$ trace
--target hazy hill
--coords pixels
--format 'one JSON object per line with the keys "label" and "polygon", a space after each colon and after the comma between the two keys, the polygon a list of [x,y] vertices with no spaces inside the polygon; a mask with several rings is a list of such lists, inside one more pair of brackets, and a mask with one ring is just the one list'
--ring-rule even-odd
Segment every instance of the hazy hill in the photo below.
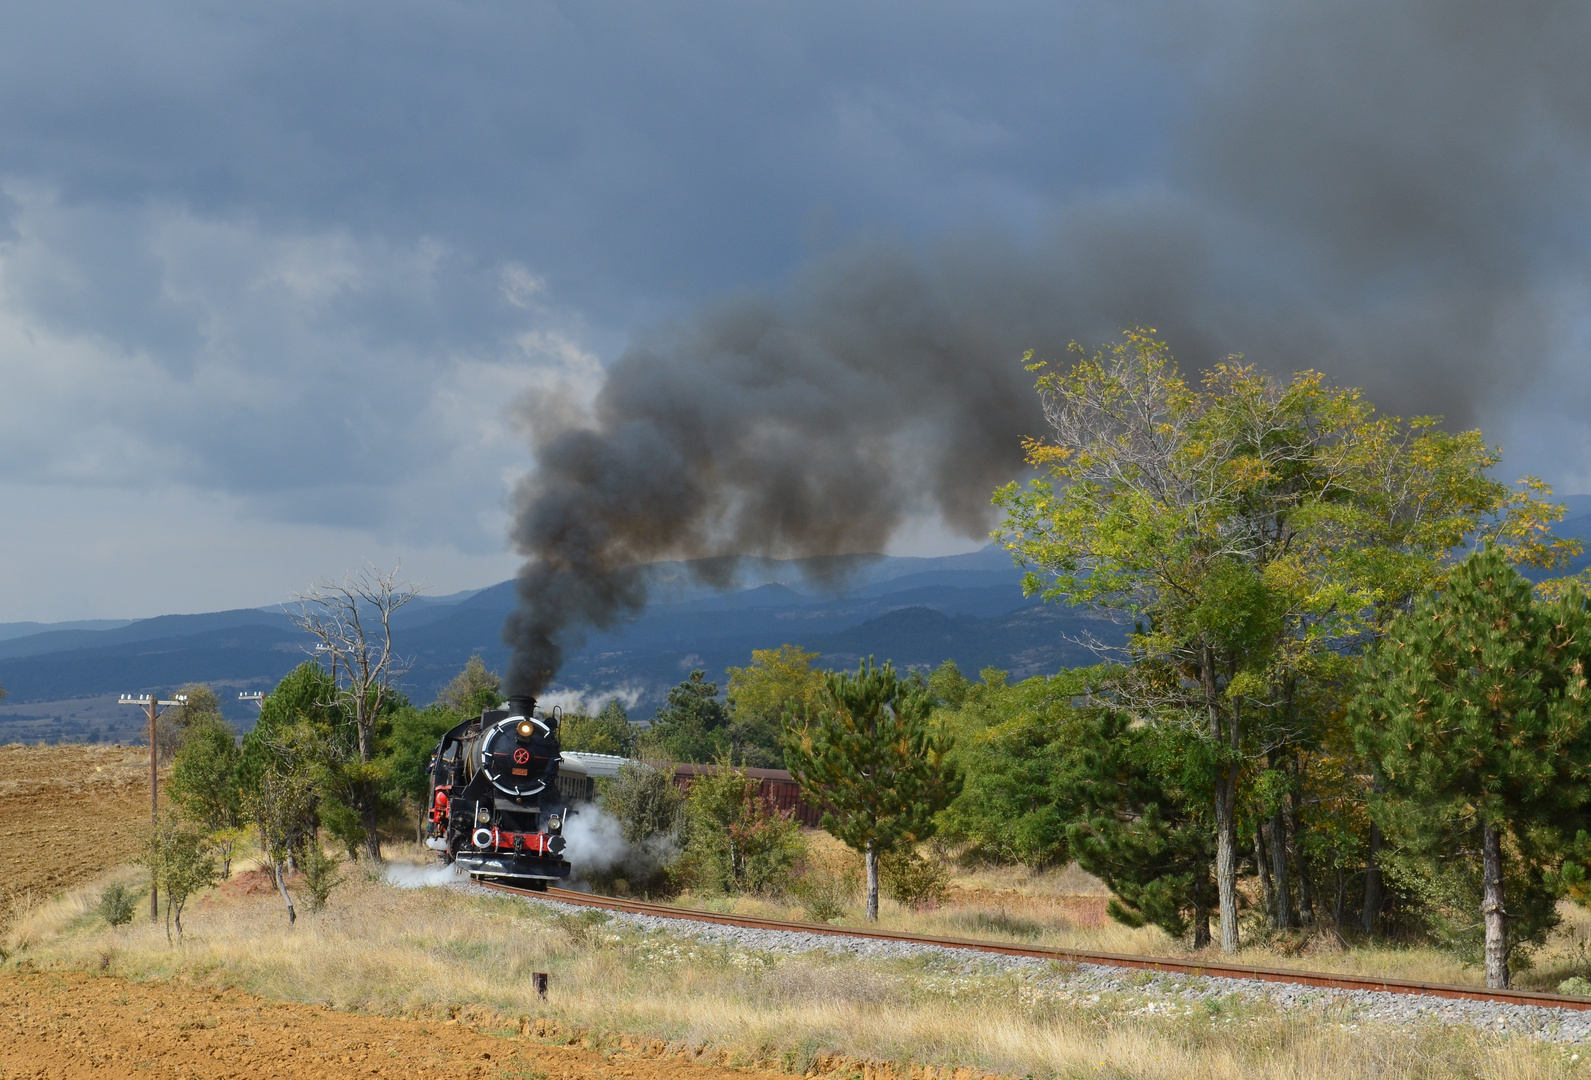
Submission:
{"label": "hazy hill", "polygon": [[[642,716],[695,667],[722,681],[726,667],[748,663],[751,650],[795,642],[820,653],[826,666],[851,666],[867,654],[903,665],[935,665],[950,657],[970,673],[993,664],[1022,677],[1090,659],[1067,639],[1091,624],[1097,633],[1119,635],[1119,628],[1086,620],[1081,613],[1022,597],[1019,576],[1004,552],[991,548],[965,555],[939,558],[876,558],[812,561],[745,560],[726,591],[701,584],[688,563],[654,567],[654,602],[637,620],[591,637],[569,654],[558,688],[587,696],[621,691]],[[311,644],[279,609],[246,609],[122,622],[60,624],[0,638],[0,684],[11,693],[0,705],[0,742],[63,738],[132,739],[139,725],[136,710],[116,705],[116,695],[203,681],[219,686],[233,721],[247,727],[255,710],[236,701],[237,690],[265,690],[306,657]],[[405,685],[413,700],[427,703],[474,652],[500,671],[508,658],[500,637],[503,618],[514,606],[512,581],[480,590],[423,599],[401,611],[396,623],[399,649],[415,662]]]}
{"label": "hazy hill", "polygon": [[[727,589],[701,583],[698,564],[666,563],[652,567],[652,604],[637,619],[573,646],[555,689],[567,696],[622,693],[638,715],[647,717],[668,689],[698,667],[722,683],[726,667],[747,664],[751,650],[793,642],[819,652],[824,666],[853,666],[866,655],[910,666],[933,666],[952,658],[970,675],[990,665],[1023,677],[1093,660],[1076,640],[1090,635],[1120,641],[1124,629],[1060,605],[1042,605],[1020,594],[1020,576],[1005,553],[991,546],[969,554],[936,558],[855,557],[818,560],[741,560]],[[139,729],[136,711],[117,704],[117,695],[204,681],[220,687],[231,719],[246,728],[255,710],[236,701],[238,690],[266,690],[309,654],[309,644],[280,609],[246,609],[148,619],[0,624],[0,682],[11,694],[0,703],[0,743],[65,738],[131,739]],[[416,600],[396,620],[400,650],[415,661],[405,686],[413,700],[427,703],[475,652],[500,671],[507,662],[500,626],[515,602],[512,581],[481,589]],[[1580,537],[1589,549],[1567,572],[1591,566],[1591,496],[1567,496],[1559,535]]]}

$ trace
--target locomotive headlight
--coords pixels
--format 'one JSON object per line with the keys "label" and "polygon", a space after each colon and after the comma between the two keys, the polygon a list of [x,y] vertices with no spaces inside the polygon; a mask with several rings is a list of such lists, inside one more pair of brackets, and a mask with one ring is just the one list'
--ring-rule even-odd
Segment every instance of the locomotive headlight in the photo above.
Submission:
{"label": "locomotive headlight", "polygon": [[522,738],[528,738],[532,736],[534,729],[530,721],[527,719],[521,721],[517,727],[517,734]]}
{"label": "locomotive headlight", "polygon": [[559,815],[553,814],[548,817],[547,825],[548,829],[555,832],[560,830],[563,822]]}

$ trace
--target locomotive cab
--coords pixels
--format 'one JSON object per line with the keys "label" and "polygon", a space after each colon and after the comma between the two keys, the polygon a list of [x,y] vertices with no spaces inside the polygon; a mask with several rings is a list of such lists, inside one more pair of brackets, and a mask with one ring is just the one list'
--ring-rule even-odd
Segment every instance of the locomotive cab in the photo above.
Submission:
{"label": "locomotive cab", "polygon": [[[569,877],[571,866],[562,856],[565,848],[563,832],[571,801],[564,793],[572,788],[564,777],[558,735],[561,711],[538,711],[532,698],[512,698],[507,709],[486,710],[443,735],[432,757],[428,847],[438,852],[444,862],[456,863],[477,878],[499,879],[531,888],[544,888],[547,882]],[[584,773],[575,765],[569,772],[581,772],[578,790],[585,792]]]}

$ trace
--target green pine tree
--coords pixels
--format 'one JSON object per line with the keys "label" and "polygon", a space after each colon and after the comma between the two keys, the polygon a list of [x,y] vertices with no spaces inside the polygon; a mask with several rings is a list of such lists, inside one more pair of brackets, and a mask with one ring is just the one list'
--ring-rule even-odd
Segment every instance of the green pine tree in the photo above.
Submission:
{"label": "green pine tree", "polygon": [[825,807],[821,826],[865,857],[867,876],[867,919],[878,919],[878,861],[881,854],[928,838],[935,830],[935,815],[961,792],[960,770],[947,758],[952,742],[948,734],[930,729],[931,698],[922,683],[898,677],[891,663],[875,668],[870,657],[855,674],[828,673],[821,695],[799,716],[794,711],[785,716],[785,760],[807,799]]}
{"label": "green pine tree", "polygon": [[705,670],[691,671],[688,679],[670,690],[664,705],[657,710],[646,736],[645,756],[681,762],[710,763],[734,751],[730,732],[731,718],[726,705],[718,699],[718,684],[705,681]]}
{"label": "green pine tree", "polygon": [[1071,749],[1078,742],[1079,711],[1072,702],[1086,687],[1086,672],[1071,672],[1010,683],[1005,672],[990,668],[981,672],[982,682],[970,683],[948,662],[929,679],[930,693],[943,704],[936,715],[956,738],[955,758],[966,777],[963,793],[941,816],[942,831],[969,844],[979,856],[1036,867],[1065,864],[1069,859],[1066,829],[1078,814],[1075,800],[1068,797],[1072,784]]}
{"label": "green pine tree", "polygon": [[1566,856],[1576,841],[1584,843],[1591,793],[1585,786],[1591,755],[1591,698],[1585,668],[1591,657],[1591,620],[1578,590],[1553,605],[1534,601],[1531,584],[1515,571],[1501,552],[1489,548],[1471,555],[1450,577],[1443,592],[1426,594],[1392,625],[1388,637],[1366,661],[1360,690],[1350,713],[1359,747],[1376,769],[1385,792],[1372,807],[1383,828],[1434,883],[1453,872],[1475,879],[1488,987],[1507,987],[1511,949],[1523,942],[1539,941],[1556,921],[1554,902],[1573,869],[1565,870]]}
{"label": "green pine tree", "polygon": [[627,711],[619,700],[615,698],[607,701],[596,715],[579,712],[566,713],[560,727],[560,741],[563,750],[626,756],[630,756],[635,747],[636,732],[629,722]]}
{"label": "green pine tree", "polygon": [[1178,938],[1191,929],[1194,948],[1210,945],[1209,917],[1216,907],[1216,889],[1211,873],[1215,842],[1207,810],[1211,746],[1197,734],[1168,725],[1137,724],[1126,711],[1096,706],[1080,710],[1055,783],[1059,804],[1075,813],[1066,830],[1068,849],[1079,866],[1103,880],[1114,894],[1106,910],[1117,921],[1136,927],[1150,922]]}

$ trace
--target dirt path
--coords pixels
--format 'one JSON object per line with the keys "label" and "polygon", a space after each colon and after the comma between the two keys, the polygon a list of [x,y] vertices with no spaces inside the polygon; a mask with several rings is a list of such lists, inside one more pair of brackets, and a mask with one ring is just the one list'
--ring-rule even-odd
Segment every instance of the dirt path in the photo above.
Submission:
{"label": "dirt path", "polygon": [[768,1080],[784,1074],[725,1068],[664,1054],[662,1045],[638,1045],[610,1056],[575,1046],[549,1045],[533,1037],[485,1034],[454,1022],[426,1022],[341,1013],[309,1005],[271,1002],[237,991],[219,992],[172,984],[147,984],[75,971],[0,974],[0,1080],[78,1080],[143,1076],[205,1080],[307,1077],[341,1080],[377,1078],[481,1078],[491,1080]]}

